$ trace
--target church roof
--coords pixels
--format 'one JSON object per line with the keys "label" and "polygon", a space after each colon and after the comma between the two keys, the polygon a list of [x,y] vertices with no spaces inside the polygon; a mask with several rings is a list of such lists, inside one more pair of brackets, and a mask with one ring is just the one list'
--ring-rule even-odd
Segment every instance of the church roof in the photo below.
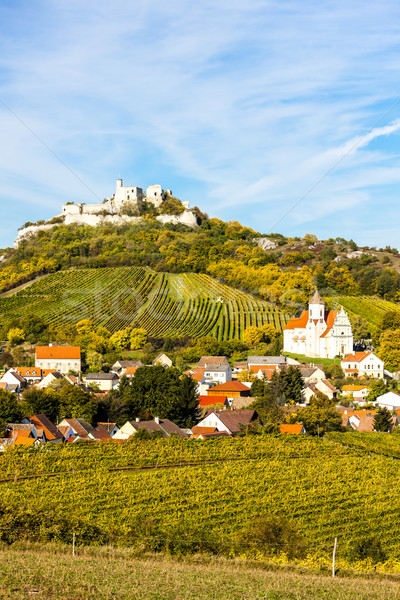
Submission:
{"label": "church roof", "polygon": [[324,302],[321,298],[319,294],[318,290],[315,290],[314,294],[311,300],[310,299],[310,304],[324,304]]}
{"label": "church roof", "polygon": [[[309,316],[309,311],[303,311],[300,317],[291,319],[289,321],[284,328],[285,330],[296,329],[305,329],[307,325]],[[327,330],[323,333],[321,337],[326,337],[329,332],[332,328],[334,324],[336,318],[340,311],[330,311],[327,313],[325,313],[324,320],[327,326]]]}
{"label": "church roof", "polygon": [[288,323],[285,325],[284,329],[286,330],[291,329],[302,328],[302,329],[306,328],[306,327],[308,320],[308,311],[304,311],[300,314],[302,315],[298,318],[294,318],[290,319]]}

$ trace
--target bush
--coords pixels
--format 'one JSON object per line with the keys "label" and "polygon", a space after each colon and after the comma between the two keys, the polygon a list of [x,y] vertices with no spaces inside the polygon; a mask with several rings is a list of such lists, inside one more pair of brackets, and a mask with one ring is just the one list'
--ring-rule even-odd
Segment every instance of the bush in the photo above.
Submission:
{"label": "bush", "polygon": [[364,560],[369,559],[375,564],[383,562],[386,560],[386,555],[382,548],[380,540],[376,538],[372,537],[365,537],[356,542],[353,546],[350,551],[350,559],[355,562],[360,560]]}
{"label": "bush", "polygon": [[295,525],[289,521],[282,517],[270,516],[261,516],[248,523],[247,527],[243,532],[240,538],[240,542],[245,546],[252,547],[268,555],[278,555],[285,552],[289,559],[304,557],[306,551],[306,547]]}

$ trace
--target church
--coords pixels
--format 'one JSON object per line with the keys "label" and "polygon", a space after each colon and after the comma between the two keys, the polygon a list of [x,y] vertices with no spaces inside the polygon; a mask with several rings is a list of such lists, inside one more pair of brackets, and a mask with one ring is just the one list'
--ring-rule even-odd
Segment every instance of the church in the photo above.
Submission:
{"label": "church", "polygon": [[310,357],[333,358],[338,355],[345,356],[353,352],[353,336],[349,319],[342,307],[340,311],[326,311],[324,302],[316,290],[309,304],[309,310],[301,313],[300,317],[290,319],[284,328],[284,352],[301,354]]}

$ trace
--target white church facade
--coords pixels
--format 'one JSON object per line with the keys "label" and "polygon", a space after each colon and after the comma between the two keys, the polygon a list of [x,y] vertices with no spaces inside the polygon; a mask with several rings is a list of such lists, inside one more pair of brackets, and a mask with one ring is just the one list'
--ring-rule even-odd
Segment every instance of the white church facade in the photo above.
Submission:
{"label": "white church facade", "polygon": [[316,290],[309,304],[309,310],[301,313],[300,317],[290,319],[284,329],[284,352],[303,354],[309,357],[333,358],[337,356],[345,356],[353,352],[353,336],[350,321],[342,307],[340,311],[326,311],[324,302]]}

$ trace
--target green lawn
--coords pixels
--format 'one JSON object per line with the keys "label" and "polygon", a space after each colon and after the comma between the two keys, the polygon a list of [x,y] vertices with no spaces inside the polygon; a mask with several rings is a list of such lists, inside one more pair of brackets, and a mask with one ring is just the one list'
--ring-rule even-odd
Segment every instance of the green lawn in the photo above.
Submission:
{"label": "green lawn", "polygon": [[301,363],[316,364],[322,364],[326,366],[329,366],[333,364],[340,364],[342,358],[334,358],[334,359],[315,357],[308,357],[304,355],[292,353],[284,352],[284,356],[285,355],[298,361]]}

